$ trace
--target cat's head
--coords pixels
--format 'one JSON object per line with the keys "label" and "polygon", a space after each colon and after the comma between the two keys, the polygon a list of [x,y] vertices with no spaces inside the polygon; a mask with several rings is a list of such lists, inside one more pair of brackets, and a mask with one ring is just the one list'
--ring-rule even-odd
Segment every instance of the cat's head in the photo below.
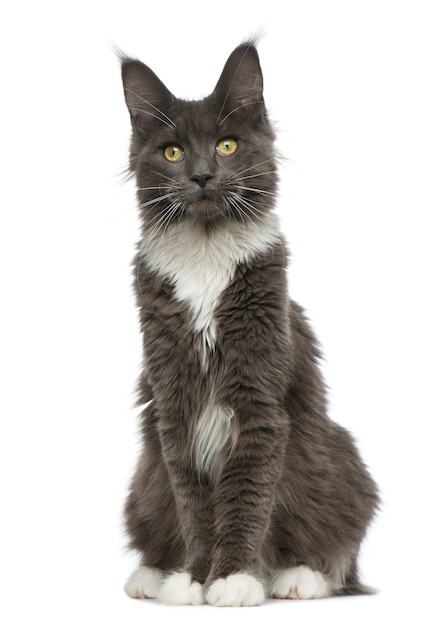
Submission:
{"label": "cat's head", "polygon": [[203,100],[187,101],[175,98],[151,69],[139,61],[126,58],[122,58],[122,74],[126,101],[131,117],[133,131],[131,145],[130,168],[137,178],[139,202],[146,227],[164,231],[172,222],[188,219],[205,224],[214,224],[228,220],[258,222],[273,205],[276,186],[276,169],[273,148],[274,135],[266,113],[263,97],[263,80],[257,52],[253,44],[247,43],[236,48],[227,61],[213,93]]}

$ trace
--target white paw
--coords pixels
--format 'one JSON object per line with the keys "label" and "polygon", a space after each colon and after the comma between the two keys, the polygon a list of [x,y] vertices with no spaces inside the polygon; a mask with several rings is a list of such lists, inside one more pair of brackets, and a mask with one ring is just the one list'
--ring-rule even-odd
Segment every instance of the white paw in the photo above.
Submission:
{"label": "white paw", "polygon": [[272,587],[272,596],[276,598],[287,599],[307,599],[328,597],[332,593],[334,586],[331,580],[326,576],[320,572],[311,570],[309,567],[303,565],[287,569],[281,571],[274,577]]}
{"label": "white paw", "polygon": [[163,581],[159,594],[159,600],[170,605],[197,605],[204,604],[203,586],[200,583],[192,581],[190,574],[186,572],[177,572],[172,574]]}
{"label": "white paw", "polygon": [[126,583],[124,589],[127,595],[132,598],[144,599],[145,598],[151,599],[157,597],[161,583],[162,577],[162,572],[158,569],[145,566],[142,566],[135,570]]}
{"label": "white paw", "polygon": [[242,573],[239,573],[230,575],[226,578],[219,579],[213,582],[206,593],[206,600],[210,605],[221,606],[256,606],[262,604],[265,596],[262,584],[251,575]]}

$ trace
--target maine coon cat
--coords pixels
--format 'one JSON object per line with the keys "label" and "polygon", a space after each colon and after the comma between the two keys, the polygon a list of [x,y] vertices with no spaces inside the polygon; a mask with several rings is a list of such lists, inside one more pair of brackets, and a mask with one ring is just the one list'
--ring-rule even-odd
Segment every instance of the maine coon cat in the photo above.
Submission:
{"label": "maine coon cat", "polygon": [[141,564],[126,584],[127,595],[137,598],[159,598],[168,604],[210,604],[218,606],[248,606],[261,604],[266,596],[278,598],[316,598],[363,591],[358,579],[357,561],[360,545],[377,505],[377,491],[348,432],[331,421],[326,412],[325,391],[318,365],[319,349],[301,308],[287,296],[286,270],[287,252],[274,210],[277,182],[273,132],[263,102],[263,79],[255,46],[250,42],[239,46],[230,56],[212,94],[199,102],[176,99],[146,64],[127,58],[121,59],[124,92],[132,123],[130,170],[136,175],[142,232],[135,264],[135,284],[144,344],[144,368],[139,385],[139,403],[145,406],[142,416],[143,449],[125,508],[130,546],[141,554]]}

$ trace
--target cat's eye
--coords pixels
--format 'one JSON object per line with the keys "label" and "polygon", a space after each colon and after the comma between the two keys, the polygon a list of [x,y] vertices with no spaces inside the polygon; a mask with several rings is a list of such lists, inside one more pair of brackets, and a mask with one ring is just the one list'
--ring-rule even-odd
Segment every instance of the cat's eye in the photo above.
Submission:
{"label": "cat's eye", "polygon": [[178,162],[182,160],[184,156],[184,150],[180,145],[176,144],[170,144],[165,147],[163,152],[166,159],[170,162],[174,163]]}
{"label": "cat's eye", "polygon": [[238,141],[232,138],[224,138],[217,143],[216,148],[217,153],[221,156],[229,156],[233,155],[236,151],[238,147]]}

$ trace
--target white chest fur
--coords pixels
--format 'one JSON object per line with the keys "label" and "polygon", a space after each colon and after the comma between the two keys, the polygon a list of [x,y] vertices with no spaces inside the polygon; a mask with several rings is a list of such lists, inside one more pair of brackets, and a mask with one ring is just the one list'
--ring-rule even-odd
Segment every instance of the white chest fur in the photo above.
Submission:
{"label": "white chest fur", "polygon": [[[141,247],[144,262],[161,276],[167,278],[173,284],[175,298],[179,301],[187,303],[192,313],[192,331],[201,337],[201,348],[199,356],[203,367],[207,371],[208,356],[214,349],[216,338],[216,324],[214,316],[221,295],[231,282],[238,264],[248,262],[260,254],[266,253],[271,247],[279,241],[279,232],[276,215],[268,215],[258,224],[231,224],[208,235],[199,227],[188,222],[171,226],[163,233],[147,236],[143,240]],[[221,452],[230,435],[233,412],[232,407],[221,407],[215,402],[215,398],[211,396],[197,422],[193,444],[193,456],[197,468],[214,478],[220,470]]]}
{"label": "white chest fur", "polygon": [[244,224],[232,223],[207,235],[203,229],[190,222],[172,225],[165,232],[145,237],[141,246],[143,258],[147,265],[172,282],[177,300],[185,302],[189,305],[193,318],[193,332],[202,336],[204,346],[210,349],[214,347],[216,333],[214,314],[218,301],[234,275],[237,265],[248,261],[265,252],[279,240],[279,233],[276,215],[270,214],[264,218],[264,222]]}

